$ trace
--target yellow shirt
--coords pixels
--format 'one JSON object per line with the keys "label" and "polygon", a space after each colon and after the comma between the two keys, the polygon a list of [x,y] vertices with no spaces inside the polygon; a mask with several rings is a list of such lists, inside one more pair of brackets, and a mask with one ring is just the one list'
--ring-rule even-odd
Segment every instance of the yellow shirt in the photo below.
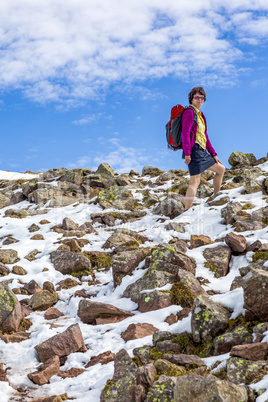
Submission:
{"label": "yellow shirt", "polygon": [[197,120],[198,126],[196,136],[196,143],[198,143],[205,151],[206,147],[206,144],[207,140],[205,134],[205,123],[200,110],[192,105],[190,106],[193,107],[197,113]]}

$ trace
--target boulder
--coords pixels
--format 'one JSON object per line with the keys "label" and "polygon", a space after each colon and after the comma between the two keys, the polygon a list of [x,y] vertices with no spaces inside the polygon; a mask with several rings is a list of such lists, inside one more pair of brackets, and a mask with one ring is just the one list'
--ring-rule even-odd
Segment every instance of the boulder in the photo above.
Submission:
{"label": "boulder", "polygon": [[63,313],[58,310],[57,308],[49,307],[46,311],[44,315],[44,317],[46,320],[50,320],[59,318],[59,317],[63,316]]}
{"label": "boulder", "polygon": [[151,249],[145,248],[141,248],[141,249],[129,251],[125,251],[117,254],[112,257],[112,266],[114,285],[115,287],[121,284],[122,280],[126,275],[130,275],[133,271],[139,264],[149,253]]}
{"label": "boulder", "polygon": [[151,250],[151,256],[150,264],[153,270],[159,270],[168,272],[173,273],[177,273],[179,268],[183,269],[195,275],[195,269],[196,265],[194,259],[190,258],[186,254],[179,251],[176,245],[171,245],[163,243],[156,246]]}
{"label": "boulder", "polygon": [[252,342],[253,339],[251,334],[248,332],[247,328],[242,326],[238,326],[233,329],[232,332],[228,332],[215,338],[214,343],[214,355],[216,356],[222,354],[229,353],[233,346],[238,345],[246,344],[247,343]]}
{"label": "boulder", "polygon": [[138,305],[139,311],[144,312],[152,311],[160,309],[171,306],[173,303],[173,298],[172,294],[168,291],[154,290],[155,291],[142,292],[138,297]]}
{"label": "boulder", "polygon": [[234,218],[237,214],[238,212],[242,210],[243,206],[239,202],[235,202],[231,201],[221,210],[221,217],[224,218],[226,224],[231,224],[235,222]]}
{"label": "boulder", "polygon": [[239,357],[244,358],[250,360],[265,360],[267,355],[268,346],[267,342],[258,342],[251,344],[237,345],[232,347],[230,354],[230,356],[235,357]]}
{"label": "boulder", "polygon": [[258,221],[263,223],[267,225],[268,223],[268,206],[266,207],[264,207],[257,210],[253,211],[252,216],[252,220],[254,221]]}
{"label": "boulder", "polygon": [[245,237],[241,235],[238,235],[233,232],[231,232],[226,235],[225,240],[226,244],[230,247],[233,252],[237,253],[241,253],[245,251],[247,247],[247,242]]}
{"label": "boulder", "polygon": [[137,201],[134,197],[131,191],[125,188],[113,186],[99,192],[98,199],[100,206],[104,209],[110,208],[114,208],[120,210],[135,210],[139,205],[140,209],[142,207]]}
{"label": "boulder", "polygon": [[10,249],[1,249],[0,252],[0,262],[3,264],[13,264],[19,261],[18,254],[16,250]]}
{"label": "boulder", "polygon": [[141,235],[137,232],[130,230],[122,228],[120,228],[115,230],[111,236],[107,239],[103,246],[103,249],[114,248],[114,253],[117,253],[128,250],[133,250],[138,249],[140,244],[142,244],[149,240],[146,237]]}
{"label": "boulder", "polygon": [[112,166],[107,163],[101,163],[98,167],[96,173],[101,175],[105,177],[106,178],[113,178],[114,176],[114,168],[113,170]]}
{"label": "boulder", "polygon": [[174,400],[174,390],[175,384],[177,380],[177,377],[169,377],[164,375],[160,375],[160,376],[153,384],[149,390],[146,396],[145,402],[172,401]]}
{"label": "boulder", "polygon": [[29,305],[34,311],[38,310],[39,311],[43,311],[54,305],[58,300],[58,296],[56,291],[52,292],[51,292],[47,290],[41,290],[41,291],[34,293],[34,294],[29,301]]}
{"label": "boulder", "polygon": [[209,236],[199,235],[191,235],[190,242],[190,246],[191,248],[195,248],[206,245],[212,244],[213,242]]}
{"label": "boulder", "polygon": [[91,359],[87,364],[85,367],[88,368],[100,363],[102,365],[106,364],[112,361],[114,361],[115,355],[115,353],[110,352],[112,351],[107,351],[95,356],[91,357]]}
{"label": "boulder", "polygon": [[228,326],[228,322],[230,318],[231,314],[229,310],[218,303],[216,303],[211,300],[206,296],[199,295],[196,299],[192,312],[191,322],[191,326],[193,338],[195,342],[199,342],[203,340],[207,340],[215,337],[225,330]]}
{"label": "boulder", "polygon": [[184,205],[182,202],[169,197],[166,198],[166,199],[162,201],[157,205],[155,207],[152,212],[157,215],[163,215],[168,217],[171,219],[173,219],[180,215],[184,210]]}
{"label": "boulder", "polygon": [[165,227],[166,230],[173,230],[179,233],[185,233],[185,226],[189,225],[187,224],[189,223],[173,222],[169,222]]}
{"label": "boulder", "polygon": [[14,293],[7,287],[0,283],[0,330],[4,332],[18,331],[19,325],[23,317],[21,306]]}
{"label": "boulder", "polygon": [[127,311],[118,308],[112,305],[107,304],[98,302],[91,301],[86,299],[82,299],[79,303],[77,315],[83,322],[88,324],[95,325],[109,323],[119,322],[123,320],[128,317],[133,316],[133,314]]}
{"label": "boulder", "polygon": [[267,361],[252,361],[247,359],[243,359],[239,357],[230,357],[227,362],[227,380],[235,384],[239,384],[243,383],[247,385],[253,382],[257,378],[261,379],[265,375],[267,374],[268,370],[268,365]]}
{"label": "boulder", "polygon": [[159,330],[151,324],[145,323],[140,323],[134,324],[134,323],[129,325],[127,329],[123,332],[122,331],[121,336],[124,340],[126,342],[130,340],[142,338],[151,335],[157,331]]}
{"label": "boulder", "polygon": [[248,402],[248,397],[246,387],[233,384],[226,381],[222,381],[212,376],[208,377],[190,374],[178,377],[176,383],[174,390],[174,402],[193,402],[191,401],[200,402],[209,402],[213,401],[226,402],[232,402],[236,401],[243,402]]}
{"label": "boulder", "polygon": [[[148,271],[143,277],[139,279],[135,282],[127,286],[123,294],[123,297],[129,298],[137,304],[140,296],[140,292],[147,289],[151,289],[160,288],[164,286],[169,283],[174,283],[178,277],[176,275],[163,271],[158,271],[152,268],[148,270]],[[148,296],[142,296],[145,298]]]}
{"label": "boulder", "polygon": [[231,257],[231,251],[229,247],[219,245],[213,248],[207,248],[204,250],[203,255],[204,256],[206,260],[205,264],[204,264],[207,269],[208,267],[210,271],[214,272],[216,278],[222,277],[227,275],[229,271],[229,264]]}
{"label": "boulder", "polygon": [[177,365],[180,366],[186,367],[186,369],[190,369],[194,367],[204,367],[205,365],[203,361],[200,357],[193,355],[182,354],[178,354],[174,353],[176,354],[165,354],[163,355],[163,359],[167,360],[172,363]]}
{"label": "boulder", "polygon": [[28,378],[34,383],[39,385],[43,385],[49,383],[49,380],[52,376],[57,375],[60,370],[60,360],[58,356],[56,355],[47,360],[46,363],[44,363],[39,366],[38,367],[36,372],[28,374]]}
{"label": "boulder", "polygon": [[6,196],[4,194],[0,194],[0,209],[5,207],[9,205],[10,203],[10,199]]}
{"label": "boulder", "polygon": [[77,352],[86,352],[87,350],[86,346],[85,346],[80,328],[78,324],[74,324],[69,327],[63,332],[52,337],[34,347],[41,362],[45,362],[54,356],[59,356],[60,359],[66,357],[72,353]]}
{"label": "boulder", "polygon": [[[108,402],[112,400],[115,400],[119,402],[123,402],[127,400],[132,401],[141,399],[135,399],[138,391],[137,382],[138,373],[139,373],[138,367],[132,360],[129,356],[126,350],[122,349],[116,354],[114,362],[114,373],[111,385],[107,384],[105,388],[102,391],[100,398],[100,402]],[[143,394],[145,391],[143,389]]]}
{"label": "boulder", "polygon": [[9,274],[9,269],[2,263],[0,263],[0,277],[1,277],[5,276]]}
{"label": "boulder", "polygon": [[257,269],[252,268],[248,273],[248,274],[244,276],[242,284],[244,291],[244,308],[248,310],[257,318],[261,321],[264,322],[268,321],[268,272],[261,269]]}
{"label": "boulder", "polygon": [[68,370],[60,371],[58,372],[58,376],[64,379],[67,378],[73,378],[77,377],[86,371],[85,369],[79,368],[72,368]]}
{"label": "boulder", "polygon": [[77,253],[73,253],[67,250],[58,250],[51,253],[51,261],[53,264],[56,270],[60,272],[65,275],[67,274],[71,274],[72,272],[83,271],[89,271],[91,270],[91,266],[90,262],[84,255]]}
{"label": "boulder", "polygon": [[142,171],[142,175],[150,175],[152,177],[159,176],[159,175],[164,173],[164,171],[156,167],[150,166],[151,165],[147,165],[143,167]]}
{"label": "boulder", "polygon": [[230,156],[228,160],[229,164],[233,167],[246,166],[253,166],[253,165],[256,161],[256,157],[251,153],[237,152],[233,152]]}
{"label": "boulder", "polygon": [[266,224],[261,222],[255,221],[236,221],[232,228],[234,228],[236,232],[253,231],[260,230],[266,227]]}

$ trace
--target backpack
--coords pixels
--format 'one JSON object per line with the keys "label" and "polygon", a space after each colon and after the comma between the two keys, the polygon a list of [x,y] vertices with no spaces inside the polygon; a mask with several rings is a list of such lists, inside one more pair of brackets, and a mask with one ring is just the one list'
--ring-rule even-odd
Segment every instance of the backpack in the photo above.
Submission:
{"label": "backpack", "polygon": [[170,119],[166,125],[166,132],[167,148],[171,150],[176,151],[182,149],[182,140],[181,136],[182,126],[181,121],[183,113],[185,110],[190,109],[194,111],[194,120],[193,127],[197,122],[197,114],[195,110],[191,106],[187,107],[183,107],[182,105],[178,104],[172,108],[171,111],[171,115]]}

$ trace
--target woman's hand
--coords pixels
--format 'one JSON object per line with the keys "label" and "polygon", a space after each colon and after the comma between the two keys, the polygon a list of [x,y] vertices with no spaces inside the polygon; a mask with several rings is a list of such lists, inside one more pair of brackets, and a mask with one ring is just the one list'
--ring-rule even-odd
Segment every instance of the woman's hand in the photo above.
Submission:
{"label": "woman's hand", "polygon": [[191,156],[189,155],[187,156],[185,156],[185,161],[184,161],[186,165],[190,165],[189,164],[191,161]]}
{"label": "woman's hand", "polygon": [[221,161],[219,160],[217,156],[215,156],[213,157],[216,163],[223,165]]}

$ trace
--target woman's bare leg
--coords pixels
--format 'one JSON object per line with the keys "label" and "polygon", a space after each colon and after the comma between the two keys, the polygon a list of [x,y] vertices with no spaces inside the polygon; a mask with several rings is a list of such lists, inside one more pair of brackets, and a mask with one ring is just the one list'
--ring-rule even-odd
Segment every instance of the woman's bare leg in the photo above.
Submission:
{"label": "woman's bare leg", "polygon": [[220,189],[222,182],[223,177],[225,170],[225,166],[220,163],[216,163],[208,169],[216,173],[214,176],[213,182],[214,190],[214,194],[217,194],[220,190]]}
{"label": "woman's bare leg", "polygon": [[185,210],[189,209],[191,207],[195,197],[197,190],[198,187],[200,183],[200,174],[192,176],[190,176],[190,181],[189,186],[186,193],[185,200]]}

